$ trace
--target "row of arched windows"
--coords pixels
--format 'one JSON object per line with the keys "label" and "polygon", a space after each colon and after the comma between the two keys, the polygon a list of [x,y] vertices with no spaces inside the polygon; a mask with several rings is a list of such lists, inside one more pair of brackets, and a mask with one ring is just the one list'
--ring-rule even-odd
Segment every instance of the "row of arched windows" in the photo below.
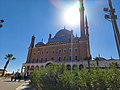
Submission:
{"label": "row of arched windows", "polygon": [[[77,68],[81,69],[85,67],[81,64],[79,66],[75,65],[72,66],[68,64],[67,66],[66,64],[67,69],[69,70],[73,69],[73,71],[75,67],[79,67]],[[33,70],[37,69],[37,70],[44,67],[45,66],[40,66],[36,65],[38,66],[27,66],[26,69],[29,70]],[[47,65],[46,63],[46,65],[45,68]]]}
{"label": "row of arched windows", "polygon": [[[73,52],[78,52],[78,48],[74,48],[74,50],[71,48],[68,49],[70,50],[65,49],[61,50],[63,49],[56,49],[59,51],[56,51],[60,54],[61,53],[71,52],[75,51]],[[48,50],[45,51],[47,52],[41,51],[41,54],[49,54]],[[40,50],[38,50],[37,54],[40,54]],[[55,51],[55,50],[53,50],[52,52],[54,55]],[[33,54],[36,55],[36,53]],[[50,51],[50,53],[51,53],[51,52]]]}
{"label": "row of arched windows", "polygon": [[68,61],[75,60],[79,60],[78,57],[79,56],[74,56],[74,60],[72,56],[67,57],[65,56],[63,57],[58,57],[58,59],[56,59],[53,57],[52,57],[48,59],[49,58],[45,58],[35,59],[37,60],[34,59],[30,62],[33,63],[43,63],[49,61],[55,61],[55,62],[59,61],[57,62],[62,61]]}

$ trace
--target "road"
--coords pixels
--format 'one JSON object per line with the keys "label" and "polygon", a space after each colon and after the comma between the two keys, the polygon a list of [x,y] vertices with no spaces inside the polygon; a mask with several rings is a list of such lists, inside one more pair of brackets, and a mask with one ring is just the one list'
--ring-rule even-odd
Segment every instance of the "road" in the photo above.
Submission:
{"label": "road", "polygon": [[23,81],[18,81],[14,82],[13,80],[11,83],[10,78],[5,78],[7,79],[4,78],[0,78],[0,90],[36,90],[32,88],[31,85],[30,86],[28,81],[26,82],[22,80]]}

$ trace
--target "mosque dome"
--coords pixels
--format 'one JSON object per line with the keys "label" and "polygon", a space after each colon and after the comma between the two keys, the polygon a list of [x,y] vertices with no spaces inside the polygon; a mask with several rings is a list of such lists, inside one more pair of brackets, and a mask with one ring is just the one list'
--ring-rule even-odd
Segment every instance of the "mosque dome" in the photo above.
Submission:
{"label": "mosque dome", "polygon": [[70,31],[64,28],[64,29],[59,30],[55,35],[53,38],[49,39],[48,43],[49,42],[69,42],[71,39],[71,37],[74,37],[72,29],[71,31]]}
{"label": "mosque dome", "polygon": [[73,31],[70,31],[64,28],[64,29],[59,30],[56,34],[55,37],[59,37],[64,36],[64,37],[70,35],[68,36],[73,36]]}

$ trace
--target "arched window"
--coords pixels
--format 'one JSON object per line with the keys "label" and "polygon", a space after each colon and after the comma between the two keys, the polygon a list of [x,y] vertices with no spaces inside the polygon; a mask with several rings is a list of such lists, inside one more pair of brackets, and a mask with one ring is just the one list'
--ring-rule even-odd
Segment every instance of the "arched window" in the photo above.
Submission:
{"label": "arched window", "polygon": [[36,62],[37,64],[39,60],[37,58]]}
{"label": "arched window", "polygon": [[34,70],[34,66],[31,66],[31,70]]}
{"label": "arched window", "polygon": [[71,61],[71,56],[69,56],[69,60]]}
{"label": "arched window", "polygon": [[71,66],[69,65],[67,65],[67,69],[70,70],[71,70]]}
{"label": "arched window", "polygon": [[85,67],[81,64],[79,66],[79,70],[80,70]]}
{"label": "arched window", "polygon": [[78,60],[78,58],[79,57],[75,56],[75,60]]}
{"label": "arched window", "polygon": [[54,57],[52,57],[51,60],[54,60]]}
{"label": "arched window", "polygon": [[45,62],[47,62],[47,58],[45,58]]}
{"label": "arched window", "polygon": [[58,61],[61,61],[61,57],[60,58],[59,56]]}
{"label": "arched window", "polygon": [[38,70],[39,70],[39,66],[38,65],[34,68]]}

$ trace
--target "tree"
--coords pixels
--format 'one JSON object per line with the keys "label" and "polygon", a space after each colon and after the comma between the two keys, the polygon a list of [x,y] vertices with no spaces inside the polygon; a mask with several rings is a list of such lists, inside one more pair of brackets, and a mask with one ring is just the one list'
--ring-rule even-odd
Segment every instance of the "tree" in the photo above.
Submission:
{"label": "tree", "polygon": [[5,72],[8,65],[10,61],[11,60],[15,60],[17,58],[13,57],[13,54],[8,54],[5,56],[5,60],[6,58],[7,60],[5,64],[4,69],[2,75],[3,77],[5,74]]}

